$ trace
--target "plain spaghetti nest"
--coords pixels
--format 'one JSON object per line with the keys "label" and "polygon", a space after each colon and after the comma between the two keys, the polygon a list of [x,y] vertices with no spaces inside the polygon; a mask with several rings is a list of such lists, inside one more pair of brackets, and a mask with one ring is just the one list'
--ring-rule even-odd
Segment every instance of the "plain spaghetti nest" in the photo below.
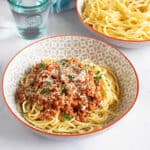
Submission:
{"label": "plain spaghetti nest", "polygon": [[112,70],[108,67],[100,65],[97,65],[88,60],[79,61],[78,59],[73,57],[73,58],[57,60],[49,59],[44,60],[37,64],[31,67],[24,75],[21,79],[19,83],[18,89],[16,91],[16,102],[19,110],[27,121],[34,126],[50,133],[62,133],[66,134],[77,133],[83,133],[96,130],[102,127],[110,117],[117,115],[115,111],[119,103],[119,88],[117,79],[115,75]]}
{"label": "plain spaghetti nest", "polygon": [[92,28],[101,33],[110,37],[126,40],[150,40],[150,0],[84,0],[84,5],[82,13],[82,17],[83,17],[85,23],[89,24]]}

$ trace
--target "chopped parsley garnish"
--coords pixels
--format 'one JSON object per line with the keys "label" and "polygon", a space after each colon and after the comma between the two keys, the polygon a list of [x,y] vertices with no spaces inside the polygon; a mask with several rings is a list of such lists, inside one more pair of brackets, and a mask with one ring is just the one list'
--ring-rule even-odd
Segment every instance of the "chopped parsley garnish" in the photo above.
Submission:
{"label": "chopped parsley garnish", "polygon": [[61,84],[61,88],[63,91],[66,87],[66,85],[65,84]]}
{"label": "chopped parsley garnish", "polygon": [[94,69],[95,69],[95,65],[92,65],[91,68]]}
{"label": "chopped parsley garnish", "polygon": [[84,69],[86,72],[87,74],[88,70],[88,65],[84,65]]}
{"label": "chopped parsley garnish", "polygon": [[31,90],[27,88],[25,91],[26,93],[27,91],[27,93],[31,91]]}
{"label": "chopped parsley garnish", "polygon": [[49,85],[53,84],[53,80],[52,80],[48,78],[47,77],[46,81],[48,84]]}
{"label": "chopped parsley garnish", "polygon": [[47,101],[50,103],[48,104],[53,104],[53,101],[51,100]]}
{"label": "chopped parsley garnish", "polygon": [[66,114],[64,115],[64,119],[69,121],[70,120],[74,117],[70,116],[72,115]]}
{"label": "chopped parsley garnish", "polygon": [[40,92],[40,94],[48,94],[52,91],[50,89],[46,88],[47,89],[42,89]]}
{"label": "chopped parsley garnish", "polygon": [[26,77],[23,78],[23,82],[25,85],[26,81]]}
{"label": "chopped parsley garnish", "polygon": [[35,83],[30,83],[31,88],[32,87],[35,86]]}
{"label": "chopped parsley garnish", "polygon": [[46,64],[42,63],[40,63],[39,66],[39,68],[41,68],[45,69],[46,68]]}
{"label": "chopped parsley garnish", "polygon": [[80,92],[81,91],[81,87],[77,87],[77,91]]}
{"label": "chopped parsley garnish", "polygon": [[49,81],[48,80],[48,85],[51,85],[53,83]]}
{"label": "chopped parsley garnish", "polygon": [[61,61],[60,59],[60,64],[64,66],[65,65],[69,62],[68,61],[67,59],[62,59]]}
{"label": "chopped parsley garnish", "polygon": [[73,76],[75,75],[68,75],[68,78],[72,81],[73,81],[75,77]]}
{"label": "chopped parsley garnish", "polygon": [[37,91],[35,90],[31,90],[32,93],[35,93]]}
{"label": "chopped parsley garnish", "polygon": [[61,84],[61,88],[62,90],[61,95],[64,95],[65,94],[67,90],[67,86],[65,84]]}
{"label": "chopped parsley garnish", "polygon": [[99,71],[95,74],[97,75],[94,77],[95,82],[97,82],[101,79],[103,74]]}

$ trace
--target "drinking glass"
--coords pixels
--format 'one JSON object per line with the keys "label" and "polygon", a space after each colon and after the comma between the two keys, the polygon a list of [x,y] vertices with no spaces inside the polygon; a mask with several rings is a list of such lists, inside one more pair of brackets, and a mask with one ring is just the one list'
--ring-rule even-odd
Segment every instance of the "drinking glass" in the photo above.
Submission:
{"label": "drinking glass", "polygon": [[51,1],[49,0],[8,0],[13,15],[15,20],[19,35],[23,38],[26,39],[35,39],[43,36],[47,34],[47,21],[49,12],[50,4],[51,6]]}

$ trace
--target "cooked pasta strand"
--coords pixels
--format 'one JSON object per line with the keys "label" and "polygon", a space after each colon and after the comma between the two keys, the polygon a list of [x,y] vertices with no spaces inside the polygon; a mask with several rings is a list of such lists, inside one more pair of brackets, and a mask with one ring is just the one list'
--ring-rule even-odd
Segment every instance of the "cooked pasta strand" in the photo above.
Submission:
{"label": "cooked pasta strand", "polygon": [[106,34],[108,36],[120,39],[129,40],[150,40],[150,0],[85,0],[82,15],[84,19],[84,22],[88,24],[98,32]]}

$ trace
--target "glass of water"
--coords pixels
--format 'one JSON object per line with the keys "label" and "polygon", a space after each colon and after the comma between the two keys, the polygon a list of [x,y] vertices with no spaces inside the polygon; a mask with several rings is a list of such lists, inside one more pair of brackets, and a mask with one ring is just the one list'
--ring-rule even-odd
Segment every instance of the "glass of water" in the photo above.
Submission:
{"label": "glass of water", "polygon": [[43,36],[47,34],[47,21],[50,7],[51,3],[50,0],[8,0],[9,3],[11,8],[12,13],[14,17],[19,34],[22,38],[27,39],[35,39]]}

